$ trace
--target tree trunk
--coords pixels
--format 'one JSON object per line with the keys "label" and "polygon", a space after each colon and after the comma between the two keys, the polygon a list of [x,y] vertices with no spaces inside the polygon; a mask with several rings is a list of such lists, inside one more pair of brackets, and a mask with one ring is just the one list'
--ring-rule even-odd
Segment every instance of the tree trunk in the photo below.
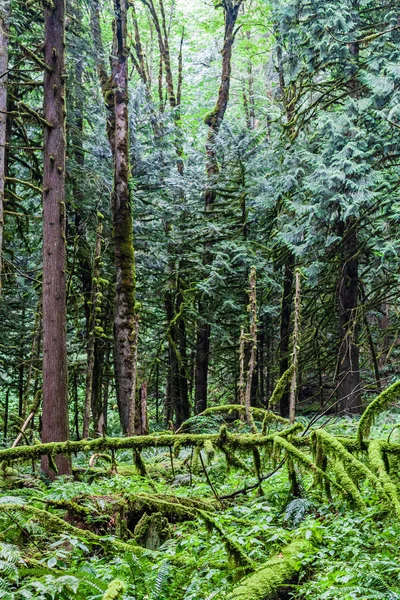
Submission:
{"label": "tree trunk", "polygon": [[[66,254],[65,231],[66,227],[65,204],[65,74],[64,51],[65,19],[65,0],[54,0],[53,4],[45,6],[45,31],[44,60],[47,66],[44,76],[44,118],[48,124],[45,128],[44,137],[43,208],[43,393],[42,442],[66,441],[69,437],[68,412],[66,327]],[[56,459],[58,474],[62,475],[71,473],[70,457],[59,455]],[[55,476],[47,457],[42,457],[42,469],[51,477]]]}
{"label": "tree trunk", "polygon": [[89,323],[88,329],[87,354],[86,382],[85,391],[85,402],[82,439],[86,439],[89,435],[89,430],[90,414],[92,402],[93,384],[94,375],[95,355],[96,327],[99,323],[97,319],[97,310],[99,308],[99,294],[100,290],[99,285],[100,269],[99,265],[101,258],[102,230],[103,232],[102,216],[98,216],[98,221],[96,235],[96,244],[93,265],[93,271],[91,297]]}
{"label": "tree trunk", "polygon": [[128,87],[128,50],[126,42],[127,36],[127,3],[123,0],[115,0],[115,17],[112,68],[112,77],[114,92],[114,115],[115,119],[113,215],[116,282],[114,328],[115,336],[115,367],[117,396],[121,425],[124,433],[128,431],[130,407],[134,406],[135,386],[134,378],[135,366],[135,274],[133,236],[133,229],[129,183],[130,172],[129,153]]}
{"label": "tree trunk", "polygon": [[0,105],[0,296],[2,288],[2,266],[3,262],[2,255],[3,250],[4,206],[4,195],[6,171],[6,147],[7,115],[7,90],[8,78],[7,74],[8,68],[9,23],[9,1],[7,0],[2,4],[0,11]]}
{"label": "tree trunk", "polygon": [[342,247],[343,259],[338,288],[340,337],[340,342],[338,356],[337,383],[337,391],[340,411],[352,414],[359,414],[362,408],[361,403],[360,375],[359,360],[357,308],[358,296],[357,221],[353,218],[348,218],[344,229]]}
{"label": "tree trunk", "polygon": [[[225,114],[228,105],[230,88],[232,51],[235,35],[235,27],[242,0],[234,1],[229,0],[224,3],[225,21],[224,40],[222,52],[222,66],[220,84],[217,101],[213,110],[207,114],[204,120],[209,129],[205,147],[206,155],[206,169],[208,182],[205,191],[204,198],[206,211],[212,211],[216,198],[216,194],[214,185],[216,176],[219,172],[215,146],[215,138],[219,133]],[[204,411],[207,406],[207,390],[211,326],[209,319],[210,308],[207,302],[199,302],[199,316],[197,329],[195,383],[195,401],[197,413]],[[211,260],[209,247],[204,254],[203,262],[208,265]]]}
{"label": "tree trunk", "polygon": [[[290,331],[291,311],[293,291],[293,274],[294,258],[291,252],[285,265],[284,274],[280,324],[279,357],[279,378],[285,373],[289,367],[289,351]],[[287,389],[282,396],[280,402],[280,412],[281,416],[288,416],[289,412],[289,393]]]}

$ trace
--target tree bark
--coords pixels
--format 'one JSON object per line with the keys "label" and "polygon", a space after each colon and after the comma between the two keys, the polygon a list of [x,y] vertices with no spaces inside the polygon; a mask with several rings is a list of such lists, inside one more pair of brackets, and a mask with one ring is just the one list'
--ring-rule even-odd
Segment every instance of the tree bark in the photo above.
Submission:
{"label": "tree bark", "polygon": [[102,216],[98,216],[98,221],[96,235],[96,244],[93,265],[93,271],[91,297],[89,322],[88,327],[87,356],[85,403],[82,438],[86,439],[89,435],[90,414],[92,402],[95,356],[96,325],[98,325],[97,316],[97,310],[99,308],[99,294],[100,290],[99,285],[100,270],[99,265],[101,258],[102,233],[103,229],[102,220]]}
{"label": "tree bark", "polygon": [[[222,66],[220,84],[216,105],[212,111],[207,114],[204,120],[209,129],[205,146],[206,156],[206,169],[208,181],[206,187],[204,197],[206,211],[212,211],[216,198],[216,193],[214,185],[216,176],[219,172],[215,146],[215,138],[219,133],[225,114],[228,105],[230,88],[232,51],[235,35],[235,27],[242,0],[236,1],[228,0],[223,3],[225,18],[224,40],[222,52]],[[196,413],[203,412],[207,406],[207,394],[211,325],[209,321],[209,311],[208,302],[199,302],[199,314],[196,345],[195,395]],[[211,258],[209,248],[205,252],[203,262],[209,265]]]}
{"label": "tree bark", "polygon": [[[291,311],[293,291],[293,277],[294,257],[290,252],[284,270],[284,274],[282,300],[281,308],[280,327],[279,354],[279,378],[285,373],[289,367],[289,351],[290,331]],[[288,416],[289,412],[289,393],[287,389],[282,396],[280,402],[280,412],[281,416]]]}
{"label": "tree bark", "polygon": [[3,249],[4,209],[4,197],[6,170],[6,149],[7,115],[7,92],[8,78],[7,74],[8,68],[9,25],[9,1],[5,0],[0,10],[0,104],[0,297],[2,288],[2,267],[3,261],[2,257]]}
{"label": "tree bark", "polygon": [[133,238],[133,227],[129,183],[130,173],[129,150],[128,91],[128,65],[127,60],[129,51],[127,47],[127,5],[125,0],[114,0],[115,12],[114,36],[112,66],[112,76],[114,91],[115,130],[114,147],[114,171],[113,216],[116,277],[115,312],[114,322],[115,340],[115,368],[118,406],[123,433],[128,431],[130,407],[134,406],[135,388],[134,376],[135,368],[135,352],[134,347],[135,339],[135,272]]}
{"label": "tree bark", "polygon": [[358,414],[362,412],[361,399],[358,336],[357,308],[358,300],[358,265],[357,252],[358,248],[357,233],[357,221],[353,218],[348,218],[344,229],[342,245],[343,258],[338,288],[340,339],[338,357],[337,382],[337,391],[340,411],[352,414]]}
{"label": "tree bark", "polygon": [[[53,4],[45,6],[45,29],[44,62],[51,68],[44,71],[44,119],[49,125],[45,126],[44,139],[43,206],[43,394],[42,442],[67,441],[69,436],[68,413],[66,326],[66,253],[65,233],[66,227],[65,204],[65,58],[64,54],[65,18],[65,0],[54,0]],[[60,455],[55,459],[59,475],[71,474],[70,457]],[[51,468],[47,457],[42,457],[42,468],[49,476],[54,478],[55,474]]]}

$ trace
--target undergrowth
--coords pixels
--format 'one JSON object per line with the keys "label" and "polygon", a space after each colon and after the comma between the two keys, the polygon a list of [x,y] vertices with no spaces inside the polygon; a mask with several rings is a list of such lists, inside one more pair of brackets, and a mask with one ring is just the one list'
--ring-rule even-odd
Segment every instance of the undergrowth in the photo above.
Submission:
{"label": "undergrowth", "polygon": [[[192,448],[180,448],[174,453],[165,448],[142,450],[147,475],[139,475],[130,449],[116,452],[117,472],[112,473],[109,462],[100,460],[90,469],[87,458],[81,453],[74,461],[76,470],[74,479],[59,478],[52,484],[25,465],[9,465],[2,480],[0,498],[0,599],[19,600],[32,598],[46,600],[120,598],[124,600],[222,600],[237,590],[257,575],[259,567],[284,558],[284,549],[301,542],[293,558],[300,574],[284,584],[285,596],[294,600],[400,599],[400,566],[397,540],[400,534],[400,523],[388,510],[383,490],[366,480],[356,482],[365,510],[353,505],[332,487],[328,496],[315,486],[316,472],[300,462],[285,460],[281,448],[291,448],[290,443],[273,450],[282,454],[275,456],[261,448],[259,458],[239,450],[231,461],[217,449],[203,446],[200,459]],[[398,413],[380,414],[372,428],[371,437],[398,442]],[[354,438],[357,432],[357,423],[342,420],[328,423],[325,429],[330,434]],[[45,514],[59,516],[72,527],[67,531],[56,531],[51,521],[46,522]],[[229,431],[246,431],[246,426],[239,420],[228,425]],[[221,425],[214,415],[207,425],[207,432]],[[186,428],[202,434],[201,425],[193,421]],[[150,532],[157,519],[161,529]],[[269,428],[270,432],[283,427],[280,423]],[[361,452],[356,454],[357,459],[365,462]],[[266,473],[273,473],[266,480],[261,479]],[[143,551],[136,551],[140,542]],[[14,506],[12,514],[6,507]],[[89,530],[93,537],[84,536]]]}

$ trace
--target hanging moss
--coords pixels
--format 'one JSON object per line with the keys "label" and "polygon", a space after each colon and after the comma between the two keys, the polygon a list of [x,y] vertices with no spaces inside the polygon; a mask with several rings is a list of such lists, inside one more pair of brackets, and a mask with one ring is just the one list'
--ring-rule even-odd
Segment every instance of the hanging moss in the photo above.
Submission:
{"label": "hanging moss", "polygon": [[213,445],[211,441],[207,439],[204,443],[203,447],[207,458],[208,465],[210,465],[215,455],[215,450]]}
{"label": "hanging moss", "polygon": [[125,583],[118,579],[114,579],[116,580],[111,581],[106,591],[102,596],[102,600],[116,600],[121,599],[126,589]]}
{"label": "hanging moss", "polygon": [[380,393],[368,406],[364,412],[360,420],[357,433],[357,437],[361,445],[363,443],[364,439],[368,437],[372,425],[376,416],[381,412],[387,409],[391,403],[399,402],[400,398],[400,380],[399,380]]}
{"label": "hanging moss", "polygon": [[378,479],[370,469],[360,461],[353,456],[341,443],[338,439],[331,435],[323,429],[320,429],[312,433],[312,437],[316,436],[322,452],[324,456],[331,456],[336,460],[340,460],[343,464],[350,477],[353,482],[357,482],[361,479],[366,479],[376,486],[379,485]]}
{"label": "hanging moss", "polygon": [[389,500],[389,507],[396,513],[397,517],[400,517],[400,504],[397,492],[396,487],[390,476],[387,472],[380,441],[378,440],[372,440],[369,445],[369,449],[368,453],[371,466],[377,474],[380,483],[384,492]]}
{"label": "hanging moss", "polygon": [[255,562],[245,553],[240,544],[231,539],[224,531],[222,527],[217,522],[215,518],[209,513],[202,510],[198,510],[198,514],[203,518],[209,530],[215,529],[223,540],[229,557],[233,562],[235,567],[242,567],[245,573],[255,570]]}
{"label": "hanging moss", "polygon": [[367,508],[358,489],[349,476],[344,468],[343,463],[339,460],[333,460],[331,464],[333,472],[337,481],[342,488],[347,491],[347,496],[351,503],[360,510],[363,511]]}
{"label": "hanging moss", "polygon": [[226,600],[274,600],[278,597],[279,591],[283,586],[287,587],[288,583],[292,582],[300,570],[301,566],[301,554],[313,552],[313,548],[310,542],[306,541],[294,541],[285,548],[282,549],[280,553],[269,560],[251,575],[241,581],[228,596]]}
{"label": "hanging moss", "polygon": [[316,465],[310,457],[309,457],[303,452],[298,449],[292,444],[280,436],[276,435],[275,437],[274,444],[280,448],[284,449],[290,456],[292,460],[301,464],[311,470],[313,473],[316,472],[320,474],[321,478],[326,479],[339,490],[343,493],[344,491],[340,485],[334,481],[323,471],[318,467]]}
{"label": "hanging moss", "polygon": [[[273,408],[275,406],[279,403],[282,397],[285,392],[293,374],[294,367],[292,364],[287,371],[285,371],[278,381],[269,400],[269,406]],[[268,422],[268,415],[269,411],[264,419],[262,430],[263,434],[265,433]]]}
{"label": "hanging moss", "polygon": [[147,476],[147,470],[144,462],[142,458],[141,453],[139,450],[135,449],[133,454],[134,458],[134,463],[138,473],[140,476],[145,477]]}
{"label": "hanging moss", "polygon": [[251,470],[249,466],[243,461],[235,455],[234,451],[223,445],[220,449],[225,456],[227,467],[228,473],[231,468],[242,470],[246,472],[250,472]]}

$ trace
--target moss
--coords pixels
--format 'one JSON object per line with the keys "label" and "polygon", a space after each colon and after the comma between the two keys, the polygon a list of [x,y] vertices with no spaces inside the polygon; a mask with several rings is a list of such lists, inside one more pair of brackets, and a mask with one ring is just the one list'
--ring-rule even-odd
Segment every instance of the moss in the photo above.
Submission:
{"label": "moss", "polygon": [[136,495],[130,495],[125,497],[128,503],[128,508],[130,512],[139,513],[146,513],[151,514],[157,512],[163,515],[171,521],[181,521],[181,522],[193,520],[196,518],[196,512],[197,508],[195,504],[183,503],[178,498],[167,496],[162,497],[149,494],[138,494]]}
{"label": "moss", "polygon": [[211,441],[207,439],[204,443],[203,447],[206,454],[208,465],[210,465],[215,455],[215,450],[213,445]]}
{"label": "moss", "polygon": [[251,470],[246,463],[236,456],[232,450],[225,446],[222,446],[220,449],[225,455],[228,473],[232,467],[240,470],[244,470],[246,472],[250,472]]}
{"label": "moss", "polygon": [[111,581],[106,591],[103,595],[101,600],[116,600],[121,599],[126,589],[125,583],[118,579],[114,579],[116,580]]}
{"label": "moss", "polygon": [[[278,381],[274,389],[269,401],[269,406],[272,408],[278,404],[281,398],[285,392],[290,381],[293,373],[294,367],[292,364],[287,371],[285,371]],[[263,422],[263,433],[264,433],[267,421],[265,424]]]}
{"label": "moss", "polygon": [[139,475],[143,477],[146,477],[147,473],[146,467],[141,455],[141,453],[138,449],[134,449],[134,453],[133,454],[135,467]]}
{"label": "moss", "polygon": [[[15,460],[33,460],[38,459],[42,456],[56,456],[60,454],[71,455],[79,452],[98,453],[109,451],[114,452],[124,449],[132,449],[139,452],[146,448],[173,448],[177,442],[182,447],[195,447],[195,453],[203,447],[206,442],[210,442],[214,447],[220,449],[226,445],[231,452],[236,450],[245,451],[252,451],[253,447],[268,447],[276,437],[274,435],[248,434],[229,434],[226,427],[222,427],[218,434],[176,434],[146,435],[120,438],[111,438],[103,437],[88,441],[76,441],[54,442],[29,446],[22,446],[0,450],[0,461],[11,462]],[[293,436],[302,426],[298,423],[280,432],[282,438]]]}
{"label": "moss", "polygon": [[168,520],[163,515],[161,512],[155,512],[150,515],[145,512],[137,524],[134,530],[134,536],[137,543],[151,550],[155,550],[167,540],[170,538],[171,532]]}
{"label": "moss", "polygon": [[368,437],[372,425],[376,416],[381,412],[387,409],[390,404],[399,401],[400,397],[400,380],[399,380],[380,393],[368,406],[364,412],[360,420],[357,433],[357,437],[361,445],[367,436]]}
{"label": "moss", "polygon": [[371,466],[377,474],[380,483],[384,492],[387,497],[389,506],[395,513],[400,518],[400,504],[395,484],[392,480],[386,469],[382,448],[379,440],[372,440],[369,445],[369,458]]}
{"label": "moss", "polygon": [[[246,408],[244,405],[236,404],[226,404],[228,405],[215,406],[209,407],[203,412],[198,416],[205,416],[213,414],[233,414],[236,412],[241,414],[246,412]],[[253,416],[257,419],[262,419],[268,414],[273,415],[273,419],[275,416],[277,420],[282,418],[275,415],[271,411],[267,411],[263,409],[254,407],[250,407],[250,410]],[[282,421],[287,422],[286,419]]]}
{"label": "moss", "polygon": [[374,486],[379,485],[377,477],[374,474],[369,468],[351,454],[342,444],[339,440],[324,430],[321,429],[313,432],[312,437],[316,435],[322,454],[326,456],[331,456],[335,460],[340,460],[343,464],[353,482],[356,482],[363,479],[368,479]]}
{"label": "moss", "polygon": [[321,479],[326,479],[339,490],[342,492],[344,491],[339,484],[334,481],[321,469],[314,463],[312,459],[303,452],[298,449],[292,444],[280,436],[276,435],[274,441],[274,445],[285,450],[287,454],[289,454],[292,460],[296,462],[301,464],[309,469],[314,473],[316,472],[320,475]]}
{"label": "moss", "polygon": [[238,543],[230,538],[211,514],[200,509],[198,509],[198,513],[204,520],[209,530],[216,530],[224,542],[226,550],[235,567],[242,567],[246,573],[255,570],[255,563],[249,557]]}
{"label": "moss", "polygon": [[363,511],[367,508],[358,489],[349,476],[344,468],[343,463],[339,460],[332,460],[332,469],[338,482],[347,493],[350,502],[360,510]]}
{"label": "moss", "polygon": [[204,117],[204,122],[207,126],[212,127],[215,125],[215,121],[218,113],[218,108],[216,105],[214,108],[206,113]]}
{"label": "moss", "polygon": [[47,531],[60,531],[64,533],[69,533],[76,537],[84,540],[88,543],[92,543],[103,547],[104,549],[115,552],[130,552],[139,555],[143,554],[144,550],[139,546],[129,543],[129,544],[118,540],[100,536],[95,534],[90,531],[78,528],[70,524],[65,520],[47,511],[28,505],[9,503],[0,503],[0,512],[10,513],[13,514],[19,512],[30,514],[38,521],[44,525]]}
{"label": "moss", "polygon": [[312,552],[312,545],[306,541],[294,541],[285,548],[277,555],[272,558],[259,568],[253,574],[241,581],[228,596],[228,600],[272,600],[278,597],[279,589],[293,580],[300,570],[301,566],[301,554]]}

